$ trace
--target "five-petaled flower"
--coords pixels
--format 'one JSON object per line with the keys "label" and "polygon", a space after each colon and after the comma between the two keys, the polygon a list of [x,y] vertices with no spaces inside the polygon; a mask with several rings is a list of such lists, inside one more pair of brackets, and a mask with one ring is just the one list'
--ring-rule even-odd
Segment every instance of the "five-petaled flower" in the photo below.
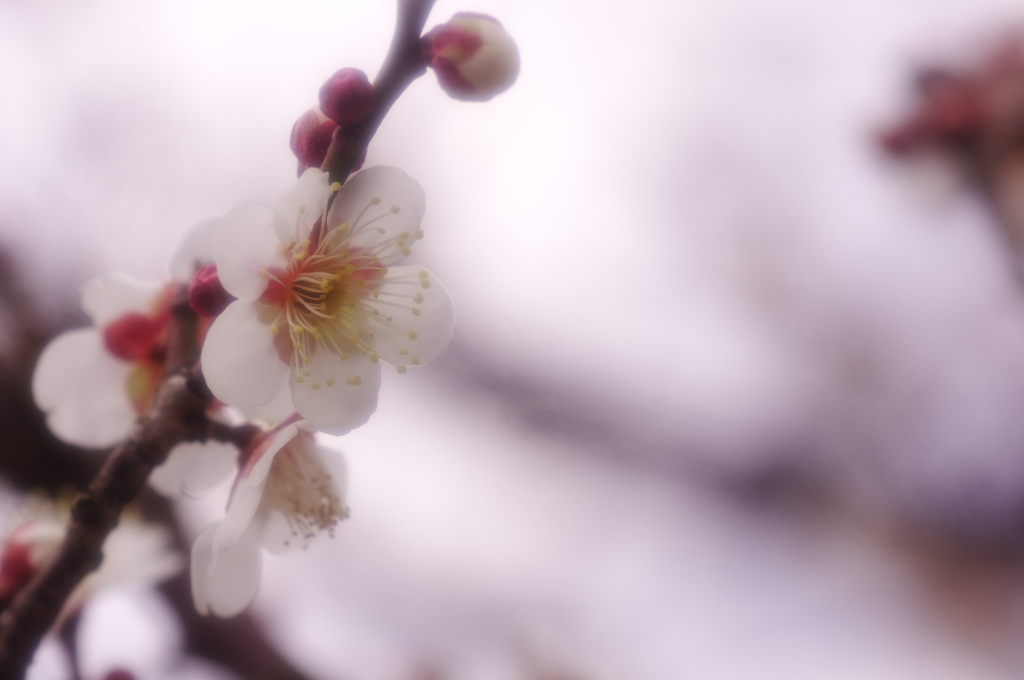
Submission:
{"label": "five-petaled flower", "polygon": [[299,428],[302,423],[289,423],[259,436],[243,453],[244,462],[235,481],[225,518],[206,527],[194,541],[191,559],[191,579],[196,611],[227,617],[239,613],[251,603],[259,588],[261,565],[260,548],[278,553],[292,545],[304,545],[319,532],[331,533],[338,522],[349,515],[341,494],[341,480],[334,480],[321,459],[326,453],[317,447],[313,435]]}
{"label": "five-petaled flower", "polygon": [[202,369],[212,393],[221,401],[244,409],[270,403],[284,390],[290,390],[295,409],[312,429],[339,435],[366,422],[375,409],[380,381],[379,360],[395,365],[399,373],[435,358],[450,341],[454,318],[452,303],[444,288],[423,267],[391,265],[411,252],[412,244],[423,236],[419,226],[426,206],[422,187],[400,169],[378,166],[354,174],[344,186],[328,184],[327,175],[314,167],[305,171],[293,189],[281,197],[275,212],[255,203],[242,204],[227,214],[213,234],[213,257],[223,287],[237,299],[217,318],[207,335],[201,357]]}
{"label": "five-petaled flower", "polygon": [[116,274],[92,280],[83,287],[82,306],[94,323],[93,327],[69,331],[57,337],[42,352],[33,377],[33,394],[37,404],[46,414],[49,428],[64,441],[86,447],[104,447],[112,445],[127,435],[135,421],[148,407],[163,375],[170,298],[174,285],[149,284]]}

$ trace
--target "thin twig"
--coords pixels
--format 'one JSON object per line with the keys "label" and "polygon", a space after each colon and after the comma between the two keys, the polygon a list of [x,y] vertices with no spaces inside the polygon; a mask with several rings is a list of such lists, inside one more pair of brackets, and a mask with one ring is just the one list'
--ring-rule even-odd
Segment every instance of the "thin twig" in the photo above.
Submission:
{"label": "thin twig", "polygon": [[[252,428],[230,428],[211,421],[205,413],[211,397],[198,370],[197,319],[181,295],[172,308],[165,379],[157,391],[154,402],[128,439],[113,451],[86,492],[75,501],[65,539],[54,562],[39,574],[0,616],[0,680],[21,679],[42,636],[52,627],[66,600],[85,575],[100,565],[104,539],[116,526],[123,508],[139,494],[153,468],[163,462],[172,448],[183,441],[214,439],[244,445],[253,435]],[[395,33],[387,57],[374,83],[376,105],[367,119],[356,125],[337,128],[323,166],[333,182],[344,182],[395,101],[414,79],[426,72],[420,37],[434,0],[399,0]]]}
{"label": "thin twig", "polygon": [[331,143],[321,169],[329,173],[329,181],[344,184],[392,105],[411,83],[426,72],[427,64],[422,52],[421,35],[428,16],[435,0],[399,0],[395,31],[387,56],[373,84],[376,103],[366,120],[357,124],[343,125],[334,131]]}
{"label": "thin twig", "polygon": [[[56,559],[29,584],[0,616],[0,678],[5,680],[23,677],[26,668],[41,638],[52,626],[68,597],[84,576],[96,568],[102,560],[102,543],[116,525],[123,508],[138,495],[153,468],[163,462],[171,449],[182,441],[205,439],[208,420],[205,413],[209,400],[205,394],[197,394],[191,387],[185,369],[169,373],[158,390],[153,404],[128,439],[114,450],[88,488],[73,504],[66,536]],[[197,349],[189,336],[194,337],[195,314],[186,305],[176,304],[173,311],[170,332],[170,355],[177,366],[194,366]]]}

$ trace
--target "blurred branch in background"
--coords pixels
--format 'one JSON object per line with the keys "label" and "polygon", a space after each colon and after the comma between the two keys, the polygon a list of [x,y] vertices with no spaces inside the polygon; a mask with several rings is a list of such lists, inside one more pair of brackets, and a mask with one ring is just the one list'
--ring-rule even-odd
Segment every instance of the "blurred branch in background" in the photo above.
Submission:
{"label": "blurred branch in background", "polygon": [[930,152],[943,154],[954,163],[961,174],[991,207],[1019,272],[1024,246],[1024,33],[1017,31],[1004,35],[985,55],[980,64],[972,68],[929,67],[920,69],[914,77],[918,104],[904,121],[883,132],[879,142],[894,156],[901,157]]}

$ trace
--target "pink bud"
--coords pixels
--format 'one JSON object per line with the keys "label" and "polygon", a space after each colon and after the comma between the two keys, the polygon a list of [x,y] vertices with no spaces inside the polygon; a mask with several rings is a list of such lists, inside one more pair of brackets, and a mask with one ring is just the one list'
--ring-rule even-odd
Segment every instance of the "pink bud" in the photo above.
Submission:
{"label": "pink bud", "polygon": [[346,68],[338,71],[325,82],[319,92],[320,107],[325,116],[341,125],[359,123],[369,115],[376,103],[373,87],[363,71],[353,68]]}
{"label": "pink bud", "polygon": [[55,556],[62,542],[64,534],[64,527],[50,522],[38,522],[29,520],[19,526],[6,539],[0,557],[0,605],[9,602],[40,570],[50,563]]}
{"label": "pink bud", "polygon": [[103,328],[103,338],[106,349],[115,356],[126,361],[138,361],[148,357],[157,346],[159,339],[164,327],[157,319],[134,312],[129,312],[119,317]]}
{"label": "pink bud", "polygon": [[506,90],[514,83],[519,71],[519,53],[514,41],[495,18],[486,15],[471,13],[458,13],[448,23],[433,28],[424,38],[425,57],[436,72],[441,86],[453,98],[471,101],[485,101]]}
{"label": "pink bud", "polygon": [[235,298],[225,290],[218,277],[215,264],[210,264],[201,268],[194,276],[189,285],[187,295],[190,306],[201,316],[212,317],[219,315]]}
{"label": "pink bud", "polygon": [[135,680],[135,675],[129,671],[124,669],[116,669],[109,672],[105,675],[103,680]]}
{"label": "pink bud", "polygon": [[10,540],[4,546],[2,556],[0,560],[0,602],[9,602],[35,574],[37,565],[33,564],[29,547],[20,541]]}
{"label": "pink bud", "polygon": [[329,148],[334,130],[338,128],[338,124],[326,117],[319,107],[314,107],[306,112],[297,120],[292,129],[290,143],[291,149],[298,159],[298,176],[305,170],[310,167],[320,167],[323,162]]}

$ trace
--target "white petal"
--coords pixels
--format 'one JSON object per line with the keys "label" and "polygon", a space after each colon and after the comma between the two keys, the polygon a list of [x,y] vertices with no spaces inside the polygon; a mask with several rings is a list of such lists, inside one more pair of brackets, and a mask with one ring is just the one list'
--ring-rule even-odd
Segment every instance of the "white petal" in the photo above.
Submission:
{"label": "white petal", "polygon": [[223,548],[238,540],[252,522],[260,502],[269,472],[275,455],[296,436],[298,430],[297,425],[293,424],[281,429],[264,441],[259,449],[253,453],[245,468],[241,471],[232,492],[225,518],[218,528],[214,543],[216,548]]}
{"label": "white petal", "polygon": [[230,405],[242,408],[267,404],[276,397],[287,375],[287,367],[281,360],[268,324],[261,320],[259,316],[264,307],[261,303],[242,300],[237,300],[229,305],[213,323],[205,340],[201,356],[202,370],[211,391],[218,399]]}
{"label": "white petal", "polygon": [[172,256],[168,266],[170,276],[179,282],[188,283],[199,269],[213,262],[212,247],[212,237],[215,229],[219,224],[222,218],[216,218],[202,222],[187,231]]}
{"label": "white petal", "polygon": [[379,313],[366,315],[365,325],[375,335],[367,342],[383,360],[395,365],[414,366],[430,361],[440,354],[450,342],[454,325],[454,310],[450,296],[441,284],[424,268],[412,266],[390,267],[378,290],[380,296],[365,298],[364,304]]}
{"label": "white petal", "polygon": [[102,327],[128,312],[134,312],[142,314],[150,314],[157,294],[163,284],[142,281],[124,274],[116,273],[93,279],[85,283],[82,289],[82,307],[95,326]]}
{"label": "white petal", "polygon": [[274,230],[274,215],[267,207],[250,202],[235,207],[224,217],[214,231],[212,241],[212,254],[221,283],[228,292],[241,300],[257,300],[265,290],[269,279],[261,274],[261,270],[283,267],[285,263],[277,250],[279,243]]}
{"label": "white petal", "polygon": [[39,358],[33,378],[33,395],[39,408],[47,413],[47,421],[51,430],[64,441],[84,447],[105,447],[113,445],[128,434],[136,419],[136,414],[129,400],[126,383],[132,368],[131,364],[118,360],[106,351],[99,331],[93,328],[67,332],[59,336],[46,347]]}
{"label": "white petal", "polygon": [[266,517],[261,538],[261,548],[273,554],[281,554],[293,546],[302,545],[301,541],[296,541],[294,531],[283,514],[275,510],[271,510]]}
{"label": "white petal", "polygon": [[315,222],[321,217],[326,206],[326,202],[331,192],[328,183],[328,175],[317,168],[307,168],[292,189],[281,196],[275,209],[275,229],[280,243],[289,244],[302,241],[308,238]]}
{"label": "white petal", "polygon": [[248,406],[243,409],[246,418],[261,421],[272,427],[283,421],[295,413],[295,408],[292,402],[291,389],[287,380],[281,379],[279,393],[268,403],[256,406]]}
{"label": "white petal", "polygon": [[95,573],[95,587],[113,586],[128,583],[153,583],[161,581],[180,572],[184,565],[183,557],[171,547],[172,536],[165,527],[145,524],[140,521],[123,518],[103,543],[103,561]]}
{"label": "white petal", "polygon": [[237,541],[225,550],[214,549],[213,538],[217,528],[215,524],[207,527],[198,535],[192,547],[191,562],[191,578],[194,602],[198,613],[205,615],[210,613],[222,617],[229,617],[240,613],[250,605],[259,590],[261,566],[261,557],[258,543],[260,528],[254,525]]}
{"label": "white petal", "polygon": [[149,478],[149,483],[159,492],[170,497],[184,496],[197,497],[205,494],[229,478],[235,470],[239,450],[232,444],[211,441],[206,443],[198,442],[187,442],[179,445],[172,449],[164,463],[153,470]]}
{"label": "white petal", "polygon": [[[400,169],[386,166],[377,166],[363,170],[349,178],[332,205],[328,217],[328,224],[332,229],[345,222],[350,235],[346,249],[369,249],[385,266],[401,257],[403,248],[396,240],[405,232],[404,247],[410,247],[415,240],[425,211],[425,195],[421,185]],[[378,204],[372,204],[378,198]]]}
{"label": "white petal", "polygon": [[345,360],[317,346],[312,354],[310,363],[304,367],[311,374],[298,383],[293,369],[290,377],[293,401],[297,411],[307,422],[310,428],[333,435],[342,435],[365,423],[376,409],[380,380],[380,366],[372,361],[358,349],[352,348]]}

